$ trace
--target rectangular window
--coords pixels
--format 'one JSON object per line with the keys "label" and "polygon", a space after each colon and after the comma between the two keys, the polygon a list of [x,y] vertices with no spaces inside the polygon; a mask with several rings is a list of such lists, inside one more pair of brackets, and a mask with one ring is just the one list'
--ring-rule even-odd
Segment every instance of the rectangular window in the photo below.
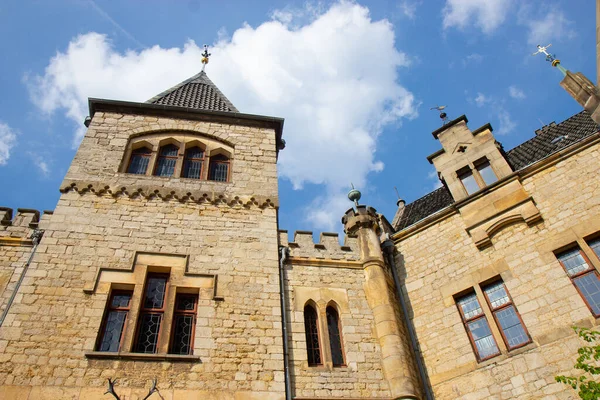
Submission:
{"label": "rectangular window", "polygon": [[486,185],[490,185],[497,181],[497,177],[492,168],[488,160],[484,159],[477,163],[476,164],[476,168]]}
{"label": "rectangular window", "polygon": [[120,291],[116,290],[112,292],[101,330],[101,335],[97,350],[104,352],[118,352],[120,349],[122,338],[130,307],[132,291]]}
{"label": "rectangular window", "polygon": [[596,256],[600,259],[600,238],[598,238],[588,241],[588,244],[590,247],[594,252]]}
{"label": "rectangular window", "polygon": [[[600,317],[600,280],[597,271],[592,267],[590,262],[578,246],[577,247],[570,250],[557,254],[557,257],[567,274],[571,279],[576,288],[595,317]],[[593,240],[590,245],[595,252],[598,246]]]}
{"label": "rectangular window", "polygon": [[457,305],[463,321],[466,330],[469,337],[478,360],[482,361],[493,357],[501,353],[492,334],[486,317],[480,305],[475,293],[472,293],[457,299]]}
{"label": "rectangular window", "polygon": [[479,187],[475,179],[471,170],[467,167],[462,169],[462,170],[458,172],[458,176],[462,183],[468,195],[472,194],[478,191]]}
{"label": "rectangular window", "polygon": [[501,329],[502,336],[509,350],[515,349],[531,342],[531,340],[517,311],[502,281],[498,281],[483,287],[483,291],[497,324]]}
{"label": "rectangular window", "polygon": [[173,320],[173,327],[171,348],[169,353],[174,354],[189,355],[193,354],[193,341],[196,321],[197,305],[198,295],[190,294],[178,294],[176,298],[174,315]]}
{"label": "rectangular window", "polygon": [[135,352],[144,353],[156,353],[158,346],[158,340],[163,319],[165,307],[165,297],[167,288],[168,278],[168,274],[148,274],[144,291],[144,296],[142,299],[142,305],[138,325],[138,331]]}

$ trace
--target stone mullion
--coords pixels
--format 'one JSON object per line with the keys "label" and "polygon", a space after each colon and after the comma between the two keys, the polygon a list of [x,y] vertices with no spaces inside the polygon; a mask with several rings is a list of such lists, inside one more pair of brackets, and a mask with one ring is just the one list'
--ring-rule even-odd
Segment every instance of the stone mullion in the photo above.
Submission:
{"label": "stone mullion", "polygon": [[168,285],[167,294],[166,292],[164,303],[164,309],[163,318],[160,329],[157,349],[157,353],[164,354],[168,353],[169,349],[172,327],[175,303],[176,291],[176,287],[174,286]]}
{"label": "stone mullion", "polygon": [[329,369],[333,368],[331,349],[328,331],[327,325],[326,310],[326,305],[322,304],[318,304],[318,318],[319,332],[321,348],[322,364]]}
{"label": "stone mullion", "polygon": [[596,256],[595,258],[595,253],[593,249],[588,245],[586,241],[581,238],[577,238],[577,242],[586,257],[586,261],[587,261],[592,264],[590,265],[594,268],[599,272],[600,272],[600,262]]}
{"label": "stone mullion", "polygon": [[[138,281],[135,286],[131,300],[131,307],[128,316],[127,326],[124,335],[123,344],[121,350],[123,352],[131,352],[134,350],[135,336],[137,329],[137,324],[140,312],[140,309],[143,298],[144,283]],[[142,280],[144,277],[142,274]]]}
{"label": "stone mullion", "polygon": [[152,176],[154,173],[154,171],[156,164],[158,156],[158,151],[154,150],[153,150],[151,154],[150,158],[146,172],[145,176]]}

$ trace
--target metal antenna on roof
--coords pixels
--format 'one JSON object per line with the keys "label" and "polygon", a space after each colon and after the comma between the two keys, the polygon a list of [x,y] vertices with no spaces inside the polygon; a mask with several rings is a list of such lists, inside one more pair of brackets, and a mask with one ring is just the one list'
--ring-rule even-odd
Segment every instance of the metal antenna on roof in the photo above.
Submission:
{"label": "metal antenna on roof", "polygon": [[202,54],[202,59],[201,61],[203,65],[202,66],[202,70],[203,72],[207,63],[208,65],[209,59],[209,58],[211,55],[211,53],[208,53],[208,45],[204,44],[204,50]]}
{"label": "metal antenna on roof", "polygon": [[566,69],[560,65],[560,60],[556,58],[556,55],[548,52],[547,49],[553,45],[549,44],[545,46],[537,45],[537,51],[531,54],[534,56],[538,54],[542,54],[546,56],[546,58],[545,56],[546,61],[550,62],[552,66],[557,68],[558,69],[566,76]]}
{"label": "metal antenna on roof", "polygon": [[439,115],[442,120],[444,126],[447,122],[448,124],[448,119],[447,115],[443,110],[447,107],[445,106],[436,106],[429,109],[431,110],[435,110],[439,111],[440,115]]}

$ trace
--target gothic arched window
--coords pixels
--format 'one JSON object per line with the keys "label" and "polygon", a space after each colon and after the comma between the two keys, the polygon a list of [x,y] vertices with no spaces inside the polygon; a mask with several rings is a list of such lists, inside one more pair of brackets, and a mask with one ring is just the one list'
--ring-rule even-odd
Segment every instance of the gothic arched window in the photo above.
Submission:
{"label": "gothic arched window", "polygon": [[127,173],[138,174],[145,174],[151,157],[152,150],[146,147],[142,147],[132,151],[128,168],[127,169]]}
{"label": "gothic arched window", "polygon": [[345,365],[342,344],[341,335],[341,331],[339,315],[336,309],[332,306],[328,306],[326,309],[326,315],[329,338],[332,359],[332,363],[334,367],[341,366]]}
{"label": "gothic arched window", "polygon": [[153,175],[159,176],[163,176],[167,177],[173,175],[177,159],[178,151],[178,147],[172,144],[168,144],[160,148],[155,170]]}
{"label": "gothic arched window", "polygon": [[195,146],[190,148],[185,151],[184,162],[182,173],[182,177],[187,178],[200,179],[202,175],[202,169],[204,161],[204,151],[199,147]]}
{"label": "gothic arched window", "polygon": [[228,182],[229,166],[230,161],[228,157],[222,154],[218,154],[210,157],[209,168],[209,175],[208,179],[213,181]]}
{"label": "gothic arched window", "polygon": [[313,366],[322,364],[319,335],[317,310],[309,304],[304,307],[304,318],[308,361],[308,365]]}

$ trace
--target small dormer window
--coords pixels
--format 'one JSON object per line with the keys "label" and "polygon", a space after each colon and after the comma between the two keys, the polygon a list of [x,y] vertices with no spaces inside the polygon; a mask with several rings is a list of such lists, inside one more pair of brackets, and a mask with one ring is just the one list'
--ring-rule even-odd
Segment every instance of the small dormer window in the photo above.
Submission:
{"label": "small dormer window", "polygon": [[468,167],[463,168],[457,172],[457,174],[463,185],[468,195],[470,195],[476,192],[480,189],[470,168]]}
{"label": "small dormer window", "polygon": [[490,185],[497,181],[498,179],[488,160],[484,158],[475,164],[478,172],[486,185]]}

